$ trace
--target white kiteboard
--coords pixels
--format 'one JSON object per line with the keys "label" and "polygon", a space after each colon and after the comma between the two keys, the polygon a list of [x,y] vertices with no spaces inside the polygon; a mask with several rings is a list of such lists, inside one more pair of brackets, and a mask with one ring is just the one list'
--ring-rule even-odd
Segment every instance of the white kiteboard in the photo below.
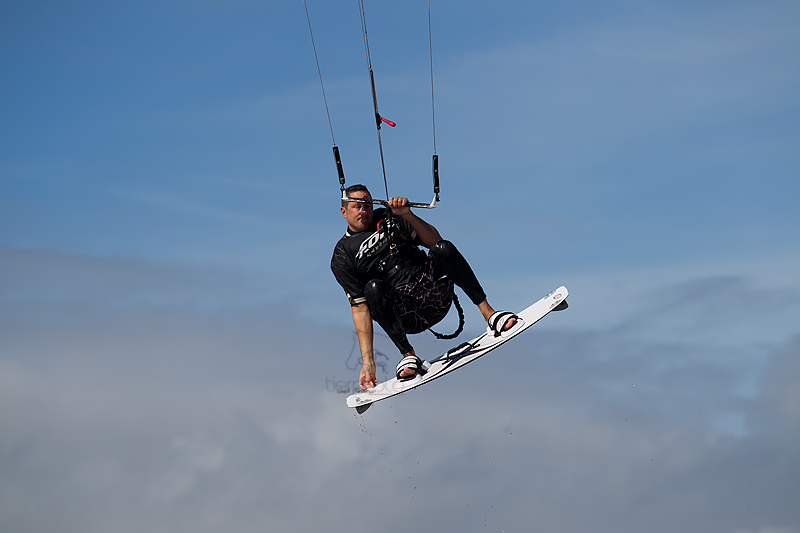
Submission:
{"label": "white kiteboard", "polygon": [[517,335],[547,315],[550,311],[565,309],[568,290],[562,286],[529,307],[517,314],[518,319],[512,328],[497,336],[487,326],[487,332],[468,342],[463,343],[430,362],[424,361],[423,366],[426,370],[425,374],[416,376],[409,380],[403,381],[393,378],[377,385],[373,388],[351,395],[347,399],[347,406],[355,408],[359,414],[365,412],[373,403],[413,389],[449,373],[493,350]]}

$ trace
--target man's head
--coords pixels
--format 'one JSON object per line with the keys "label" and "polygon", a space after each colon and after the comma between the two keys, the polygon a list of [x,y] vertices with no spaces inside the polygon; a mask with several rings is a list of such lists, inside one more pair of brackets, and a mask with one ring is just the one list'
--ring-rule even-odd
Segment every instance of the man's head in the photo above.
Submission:
{"label": "man's head", "polygon": [[[342,199],[341,213],[348,222],[349,229],[353,232],[359,232],[364,231],[372,225],[373,207],[372,203],[351,202]],[[371,198],[371,195],[366,187],[360,184],[349,186],[345,191],[345,196],[355,198]]]}

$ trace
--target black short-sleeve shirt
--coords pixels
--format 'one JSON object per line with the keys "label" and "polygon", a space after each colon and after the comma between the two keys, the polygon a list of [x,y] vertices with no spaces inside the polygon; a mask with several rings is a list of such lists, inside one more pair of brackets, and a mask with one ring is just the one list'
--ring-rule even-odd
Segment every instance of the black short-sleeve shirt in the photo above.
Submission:
{"label": "black short-sleeve shirt", "polygon": [[[394,246],[394,253],[391,253],[390,238],[387,221],[387,209],[381,208],[373,211],[373,226],[362,232],[353,233],[348,228],[345,234],[336,244],[331,262],[331,269],[337,281],[344,289],[352,306],[365,302],[364,289],[367,283],[374,279],[387,280],[394,286],[398,286],[411,280],[421,269],[425,262],[426,254],[418,248],[420,241],[413,227],[399,216],[392,216],[391,242]],[[391,279],[387,279],[388,272],[392,272]]]}

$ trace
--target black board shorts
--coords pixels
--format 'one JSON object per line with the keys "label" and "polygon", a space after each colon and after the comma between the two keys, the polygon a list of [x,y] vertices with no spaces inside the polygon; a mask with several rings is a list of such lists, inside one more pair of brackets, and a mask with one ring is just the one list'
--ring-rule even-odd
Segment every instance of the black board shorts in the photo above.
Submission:
{"label": "black board shorts", "polygon": [[432,258],[429,256],[420,274],[409,283],[396,287],[390,288],[390,296],[393,301],[400,316],[406,334],[414,334],[422,332],[441,321],[448,313],[453,299],[454,289],[454,282],[447,276],[437,276],[433,264]]}

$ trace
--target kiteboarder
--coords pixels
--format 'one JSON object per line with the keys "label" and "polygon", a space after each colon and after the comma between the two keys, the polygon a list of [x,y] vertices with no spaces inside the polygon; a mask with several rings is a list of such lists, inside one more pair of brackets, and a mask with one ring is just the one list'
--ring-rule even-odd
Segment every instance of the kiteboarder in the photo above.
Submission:
{"label": "kiteboarder", "polygon": [[[518,318],[512,313],[494,310],[488,302],[485,293],[468,263],[452,243],[443,239],[436,228],[412,212],[407,197],[392,197],[386,202],[388,208],[373,209],[368,188],[361,184],[348,187],[342,200],[341,213],[347,221],[347,232],[336,244],[331,262],[331,268],[336,279],[345,291],[350,303],[362,358],[359,385],[364,390],[377,385],[373,348],[373,319],[377,322],[396,345],[403,357],[397,367],[396,375],[399,380],[408,380],[424,372],[421,361],[408,340],[407,335],[421,332],[442,320],[447,313],[454,298],[454,285],[458,285],[479,309],[491,330],[498,334],[511,328]],[[429,249],[429,254],[419,249],[419,245]]]}

